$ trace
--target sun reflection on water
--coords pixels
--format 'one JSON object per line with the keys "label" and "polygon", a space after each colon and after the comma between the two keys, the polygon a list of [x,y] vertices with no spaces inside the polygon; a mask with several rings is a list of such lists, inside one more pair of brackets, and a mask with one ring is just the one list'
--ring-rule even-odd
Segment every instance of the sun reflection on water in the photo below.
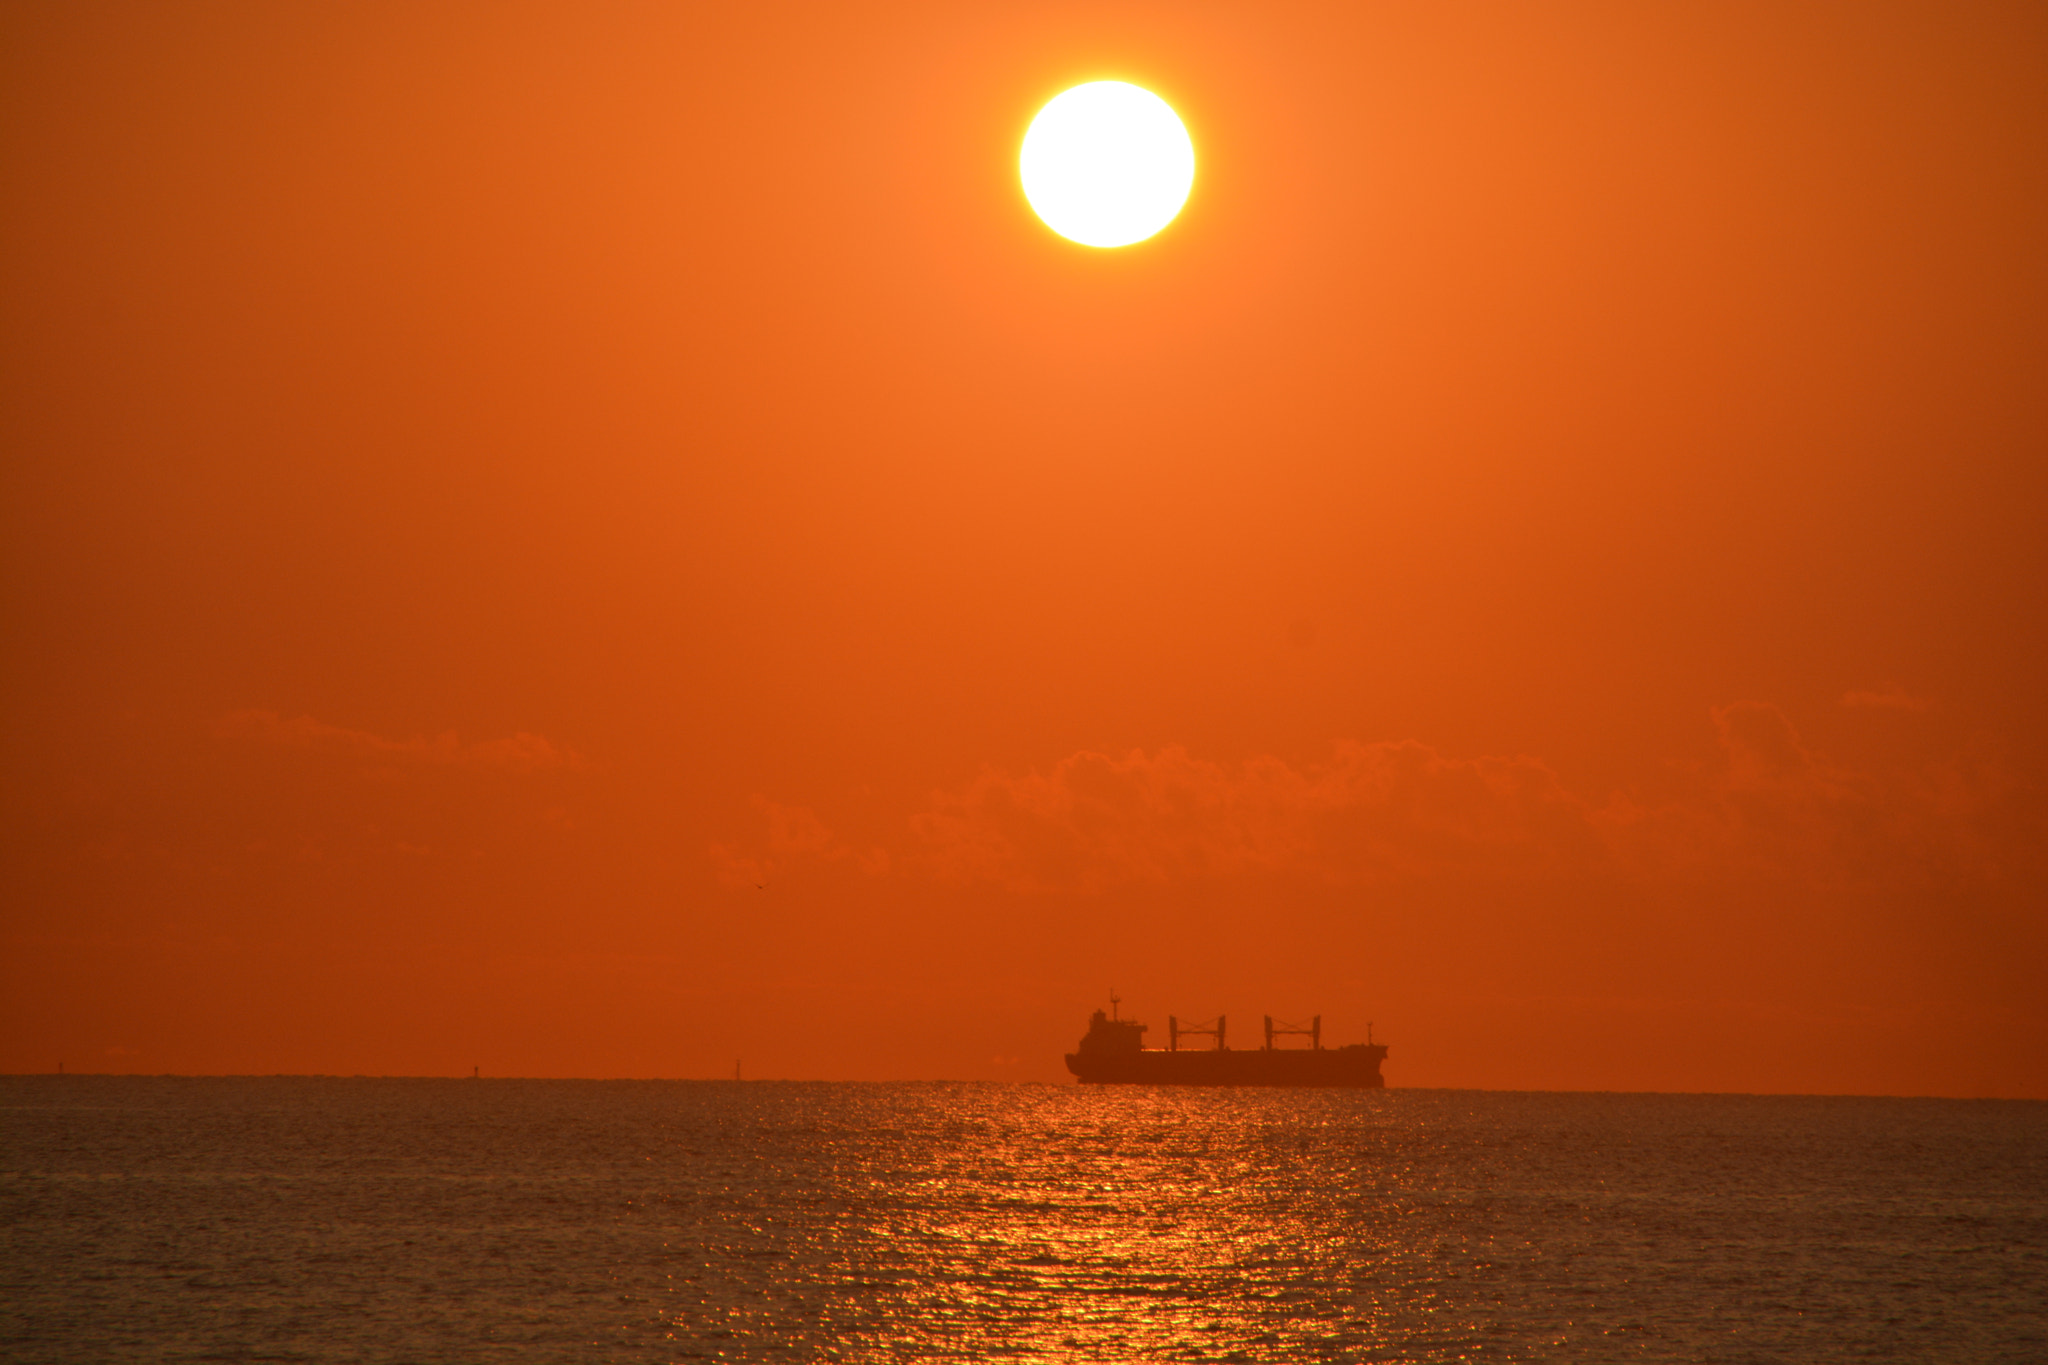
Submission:
{"label": "sun reflection on water", "polygon": [[838,1144],[814,1207],[835,1215],[806,1229],[753,1297],[684,1312],[676,1325],[758,1341],[789,1328],[792,1310],[830,1332],[848,1358],[911,1359],[935,1355],[994,1356],[1016,1360],[1321,1358],[1334,1351],[1351,1358],[1385,1338],[1391,1318],[1432,1311],[1417,1259],[1439,1253],[1403,1237],[1398,1212],[1387,1203],[1389,1170],[1371,1137],[1384,1102],[1371,1094],[1276,1097],[1265,1092],[1007,1090],[999,1110],[963,1087],[954,1113],[926,1128],[876,1132]]}

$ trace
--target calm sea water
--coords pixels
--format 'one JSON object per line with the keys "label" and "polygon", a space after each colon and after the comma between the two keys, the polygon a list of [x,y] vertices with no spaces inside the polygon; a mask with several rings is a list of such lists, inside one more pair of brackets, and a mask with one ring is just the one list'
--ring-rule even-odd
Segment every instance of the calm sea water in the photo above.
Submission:
{"label": "calm sea water", "polygon": [[976,1085],[20,1077],[0,1079],[0,1353],[19,1361],[916,1361],[2048,1361],[2048,1103],[1861,1099],[1430,1092],[1251,1092]]}

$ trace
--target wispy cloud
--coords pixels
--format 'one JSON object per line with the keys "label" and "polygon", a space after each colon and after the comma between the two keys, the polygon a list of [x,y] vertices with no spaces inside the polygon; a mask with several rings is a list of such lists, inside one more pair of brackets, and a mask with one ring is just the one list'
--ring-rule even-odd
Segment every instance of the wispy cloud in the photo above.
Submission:
{"label": "wispy cloud", "polygon": [[288,720],[271,711],[246,710],[229,713],[213,725],[215,737],[276,747],[345,756],[384,766],[443,766],[512,773],[584,768],[584,760],[573,749],[557,746],[544,737],[524,732],[502,739],[463,744],[452,730],[433,738],[390,739],[368,732],[331,725],[304,716]]}
{"label": "wispy cloud", "polygon": [[1845,694],[1841,701],[1844,706],[1854,709],[1886,710],[1912,712],[1924,712],[1934,709],[1936,703],[1931,699],[1915,697],[1894,685],[1876,690],[1854,690]]}

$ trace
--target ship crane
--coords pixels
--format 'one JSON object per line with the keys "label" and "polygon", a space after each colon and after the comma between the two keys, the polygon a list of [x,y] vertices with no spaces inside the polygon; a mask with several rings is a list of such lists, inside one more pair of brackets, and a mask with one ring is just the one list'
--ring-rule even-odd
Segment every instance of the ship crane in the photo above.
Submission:
{"label": "ship crane", "polygon": [[1210,1036],[1215,1038],[1215,1051],[1227,1051],[1226,1034],[1227,1016],[1220,1015],[1206,1025],[1181,1025],[1176,1016],[1169,1016],[1169,1051],[1178,1051],[1178,1039],[1182,1036]]}
{"label": "ship crane", "polygon": [[1274,1037],[1288,1035],[1305,1036],[1311,1039],[1311,1050],[1321,1050],[1320,1037],[1320,1014],[1313,1017],[1309,1025],[1305,1027],[1281,1021],[1278,1025],[1272,1016],[1264,1016],[1265,1050],[1274,1050]]}

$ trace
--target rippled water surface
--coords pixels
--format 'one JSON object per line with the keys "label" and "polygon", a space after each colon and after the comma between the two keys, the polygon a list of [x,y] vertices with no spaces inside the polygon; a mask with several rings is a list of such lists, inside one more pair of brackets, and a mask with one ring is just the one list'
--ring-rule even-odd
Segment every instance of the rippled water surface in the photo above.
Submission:
{"label": "rippled water surface", "polygon": [[24,1361],[211,1360],[664,1360],[1393,1361],[1417,1360],[2040,1361],[2048,1358],[2048,1106],[2043,1103],[1394,1091],[1371,1093],[941,1085],[41,1077],[0,1081],[0,1355]]}

